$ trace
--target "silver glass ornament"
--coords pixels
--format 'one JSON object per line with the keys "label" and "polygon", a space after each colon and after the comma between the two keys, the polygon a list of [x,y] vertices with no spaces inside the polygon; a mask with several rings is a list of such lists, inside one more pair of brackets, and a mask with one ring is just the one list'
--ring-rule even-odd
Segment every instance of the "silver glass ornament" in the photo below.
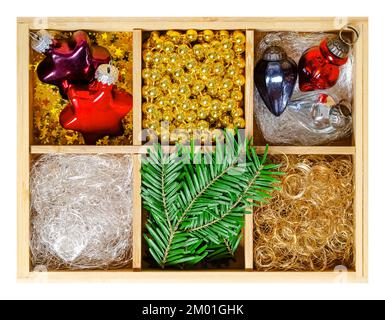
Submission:
{"label": "silver glass ornament", "polygon": [[293,59],[288,57],[284,49],[278,46],[271,46],[266,49],[261,60],[257,64],[254,71],[254,78],[256,86],[266,106],[270,111],[273,114],[278,117],[285,111],[288,102],[293,92],[297,77],[297,66]]}

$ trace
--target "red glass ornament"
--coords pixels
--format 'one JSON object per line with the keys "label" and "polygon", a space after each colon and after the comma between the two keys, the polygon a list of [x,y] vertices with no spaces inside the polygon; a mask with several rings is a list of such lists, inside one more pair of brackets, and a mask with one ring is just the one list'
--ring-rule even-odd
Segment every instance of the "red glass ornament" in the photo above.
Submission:
{"label": "red glass ornament", "polygon": [[50,44],[43,52],[46,56],[38,66],[37,71],[38,77],[42,82],[54,85],[58,87],[63,98],[67,98],[67,90],[71,84],[88,84],[94,79],[95,71],[99,65],[108,63],[111,58],[109,51],[106,48],[95,45],[91,45],[87,34],[83,31],[76,31],[70,39],[62,40],[52,39]]}
{"label": "red glass ornament", "polygon": [[132,109],[133,103],[132,96],[124,91],[118,90],[113,84],[103,83],[99,81],[95,81],[89,85],[70,85],[68,91],[68,97],[71,103],[64,108],[60,115],[60,123],[66,129],[73,130],[81,132],[85,140],[86,144],[95,144],[97,140],[107,135],[112,136],[122,135],[124,133],[122,124],[122,120]]}
{"label": "red glass ornament", "polygon": [[339,68],[347,62],[350,49],[349,45],[345,43],[340,39],[336,38],[330,40],[324,39],[319,46],[308,49],[301,57],[298,65],[299,75],[299,87],[301,91],[324,90],[330,88],[336,84],[338,80],[340,72]]}

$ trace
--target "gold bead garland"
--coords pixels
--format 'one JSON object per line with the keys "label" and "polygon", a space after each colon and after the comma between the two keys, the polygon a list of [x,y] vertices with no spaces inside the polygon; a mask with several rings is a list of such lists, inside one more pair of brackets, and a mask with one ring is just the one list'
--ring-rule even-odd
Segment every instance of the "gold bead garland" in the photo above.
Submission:
{"label": "gold bead garland", "polygon": [[284,164],[280,171],[286,172],[282,182],[282,190],[275,193],[269,203],[256,209],[254,219],[255,230],[254,257],[255,269],[262,271],[317,271],[332,270],[340,264],[349,269],[354,268],[354,222],[353,201],[354,195],[353,164],[350,157],[337,157],[318,155],[308,155],[304,156],[277,156],[277,161]]}
{"label": "gold bead garland", "polygon": [[[169,139],[173,141],[187,139],[191,136],[194,130],[202,130],[201,140],[205,140],[213,130],[223,128],[231,129],[245,127],[245,121],[243,113],[243,89],[245,82],[245,48],[246,38],[244,32],[236,31],[188,30],[184,32],[170,30],[164,33],[153,31],[143,45],[143,65],[142,74],[143,82],[142,93],[144,100],[142,109],[144,117],[142,125],[144,129],[153,129],[161,139]],[[172,133],[176,129],[186,130],[188,134]],[[169,129],[162,128],[162,123],[169,123]]]}

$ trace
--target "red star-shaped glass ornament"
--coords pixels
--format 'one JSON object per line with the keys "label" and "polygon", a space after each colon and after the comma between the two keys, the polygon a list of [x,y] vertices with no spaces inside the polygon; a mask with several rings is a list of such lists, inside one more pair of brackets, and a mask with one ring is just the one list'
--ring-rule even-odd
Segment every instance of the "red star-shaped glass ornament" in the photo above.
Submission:
{"label": "red star-shaped glass ornament", "polygon": [[99,65],[108,63],[111,58],[109,51],[106,48],[90,44],[88,36],[84,31],[76,31],[71,38],[63,41],[54,39],[47,31],[42,30],[37,33],[32,35],[32,47],[37,51],[45,54],[46,56],[37,67],[37,73],[40,80],[45,83],[54,85],[58,87],[62,96],[66,99],[68,87],[72,84],[88,84],[94,79],[95,71]]}
{"label": "red star-shaped glass ornament", "polygon": [[96,74],[97,80],[88,85],[70,85],[68,91],[68,96],[70,103],[63,110],[60,115],[60,123],[65,129],[74,130],[83,134],[86,144],[95,144],[97,140],[107,135],[112,136],[122,135],[124,132],[122,123],[122,119],[132,110],[133,103],[131,95],[124,91],[118,90],[114,84],[118,76],[118,72],[116,68],[110,65],[105,64],[98,67]]}

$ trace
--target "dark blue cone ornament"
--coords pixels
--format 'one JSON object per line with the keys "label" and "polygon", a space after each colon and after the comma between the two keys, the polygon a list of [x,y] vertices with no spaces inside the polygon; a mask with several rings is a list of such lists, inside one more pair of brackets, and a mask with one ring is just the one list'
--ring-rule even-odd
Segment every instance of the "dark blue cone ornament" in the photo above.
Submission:
{"label": "dark blue cone ornament", "polygon": [[297,77],[297,66],[293,59],[288,57],[285,51],[281,47],[275,46],[271,46],[265,51],[262,59],[257,64],[254,71],[254,80],[257,88],[265,104],[272,114],[278,117],[284,112],[293,92]]}

